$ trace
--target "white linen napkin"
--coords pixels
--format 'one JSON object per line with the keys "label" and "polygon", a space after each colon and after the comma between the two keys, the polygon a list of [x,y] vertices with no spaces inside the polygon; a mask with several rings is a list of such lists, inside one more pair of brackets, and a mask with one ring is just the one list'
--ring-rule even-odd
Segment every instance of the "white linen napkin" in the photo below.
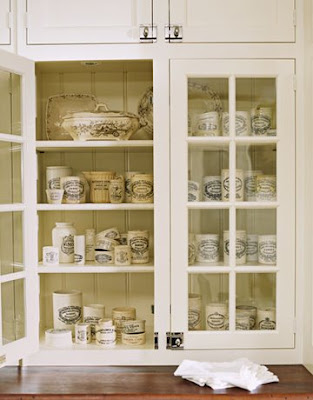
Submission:
{"label": "white linen napkin", "polygon": [[257,386],[264,384],[279,381],[278,377],[269,371],[267,367],[257,364],[256,364],[245,358],[241,358],[230,362],[214,363],[204,362],[200,362],[189,360],[183,360],[174,373],[175,376],[179,376],[201,386],[209,386],[215,390],[228,388],[236,386],[249,391],[253,391]]}

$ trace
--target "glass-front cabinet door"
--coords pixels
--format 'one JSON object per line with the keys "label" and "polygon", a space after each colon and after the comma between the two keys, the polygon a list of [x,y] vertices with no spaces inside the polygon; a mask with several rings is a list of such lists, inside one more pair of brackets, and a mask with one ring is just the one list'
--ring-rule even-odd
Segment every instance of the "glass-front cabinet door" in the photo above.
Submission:
{"label": "glass-front cabinet door", "polygon": [[295,124],[294,61],[253,60],[172,60],[171,65],[171,115],[172,255],[171,332],[184,332],[184,349],[229,348],[292,348],[294,344],[293,322],[294,318],[295,250]]}
{"label": "glass-front cabinet door", "polygon": [[0,3],[0,45],[7,45],[11,44],[11,35],[10,22],[11,0],[2,0]]}
{"label": "glass-front cabinet door", "polygon": [[32,206],[32,197],[35,193],[31,177],[35,170],[31,161],[31,132],[34,132],[32,121],[34,121],[34,76],[33,63],[20,57],[1,51],[0,56],[0,179],[1,186],[0,195],[0,347],[1,351],[0,364],[6,361],[14,362],[36,349],[36,324],[38,327],[37,303],[38,289],[34,266],[31,261],[34,243],[33,239],[36,225],[36,215]]}

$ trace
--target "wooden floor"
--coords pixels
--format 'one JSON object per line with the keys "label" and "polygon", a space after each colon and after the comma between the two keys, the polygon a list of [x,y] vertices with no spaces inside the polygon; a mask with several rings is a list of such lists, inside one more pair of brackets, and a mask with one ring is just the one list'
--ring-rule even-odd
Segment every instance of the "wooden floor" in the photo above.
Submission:
{"label": "wooden floor", "polygon": [[0,370],[0,400],[9,399],[29,400],[33,399],[40,400],[62,399],[71,400],[98,400],[102,399],[123,400],[143,399],[148,400],[174,400],[178,399],[185,400],[189,399],[196,400],[200,399],[229,400],[251,399],[290,400],[313,400],[313,377],[303,366],[294,365],[292,366],[270,366],[269,369],[279,377],[280,382],[261,386],[255,392],[251,393],[237,388],[218,391],[214,391],[206,387],[202,388],[192,383],[173,376],[174,367],[27,367],[21,368],[7,367]]}

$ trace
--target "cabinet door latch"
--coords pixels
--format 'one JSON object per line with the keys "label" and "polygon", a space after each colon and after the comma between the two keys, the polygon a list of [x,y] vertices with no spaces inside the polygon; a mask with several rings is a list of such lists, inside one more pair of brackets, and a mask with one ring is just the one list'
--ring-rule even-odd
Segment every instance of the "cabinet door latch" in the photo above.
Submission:
{"label": "cabinet door latch", "polygon": [[144,24],[139,26],[139,34],[140,42],[145,43],[149,43],[156,42],[157,40],[157,26],[154,25]]}
{"label": "cabinet door latch", "polygon": [[166,25],[164,29],[165,40],[169,42],[182,42],[183,36],[183,30],[182,25],[178,25],[172,24],[174,25]]}
{"label": "cabinet door latch", "polygon": [[154,332],[154,348],[156,351],[159,347],[159,339],[158,335],[159,336],[158,332]]}
{"label": "cabinet door latch", "polygon": [[182,332],[168,332],[166,333],[167,343],[166,347],[167,349],[178,350],[183,350],[184,348],[183,340],[184,336],[184,333]]}

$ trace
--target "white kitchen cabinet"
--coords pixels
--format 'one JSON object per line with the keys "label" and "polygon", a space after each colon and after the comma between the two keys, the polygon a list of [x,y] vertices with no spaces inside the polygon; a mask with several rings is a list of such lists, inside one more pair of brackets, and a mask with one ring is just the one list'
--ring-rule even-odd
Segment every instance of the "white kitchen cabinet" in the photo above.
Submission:
{"label": "white kitchen cabinet", "polygon": [[[294,20],[295,16],[295,0],[264,0],[264,1],[252,0],[169,0],[169,8],[170,24],[173,26],[181,26],[183,31],[178,33],[178,35],[182,34],[182,41],[188,43],[194,43],[205,42],[209,43],[220,42],[295,42],[295,24]],[[175,35],[172,33],[171,41],[175,42]]]}
{"label": "white kitchen cabinet", "polygon": [[3,45],[10,45],[11,43],[11,31],[12,25],[11,4],[11,0],[2,0],[0,6],[0,46]]}
{"label": "white kitchen cabinet", "polygon": [[[172,60],[171,65],[171,137],[173,142],[171,157],[171,200],[172,273],[171,314],[172,332],[183,332],[185,349],[246,348],[294,348],[294,313],[295,255],[293,243],[295,234],[295,165],[294,92],[293,87],[294,61],[254,60]],[[266,115],[256,116],[258,106],[272,115],[268,120]],[[268,179],[265,198],[261,187],[263,179]],[[243,321],[246,313],[251,320],[247,327]],[[277,179],[277,196],[275,183]]]}
{"label": "white kitchen cabinet", "polygon": [[26,7],[27,31],[27,44],[75,44],[98,43],[138,43],[140,35],[139,28],[142,24],[147,26],[152,25],[152,0],[119,0],[115,1],[107,0],[92,0],[87,2],[83,0],[70,0],[65,2],[61,0],[26,0]]}

